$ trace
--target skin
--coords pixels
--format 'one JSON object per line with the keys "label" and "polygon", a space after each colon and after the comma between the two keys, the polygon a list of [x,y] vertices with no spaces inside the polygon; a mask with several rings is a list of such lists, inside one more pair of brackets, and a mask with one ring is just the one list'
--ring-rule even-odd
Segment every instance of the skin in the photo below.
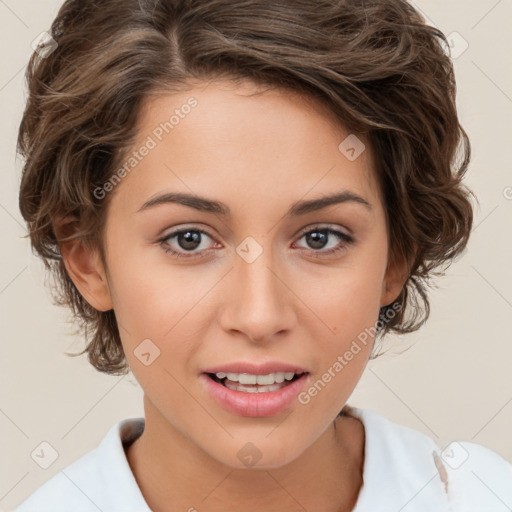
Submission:
{"label": "skin", "polygon": [[[352,511],[361,487],[364,456],[364,427],[354,417],[337,417],[358,382],[372,352],[370,342],[306,405],[295,401],[289,409],[272,417],[250,418],[227,412],[208,395],[198,378],[202,369],[227,362],[278,360],[305,366],[311,374],[310,383],[319,379],[364,329],[375,325],[380,307],[391,303],[398,296],[406,278],[406,269],[390,263],[385,209],[374,174],[370,146],[354,161],[349,161],[337,146],[351,133],[338,123],[323,105],[288,91],[259,87],[249,82],[220,80],[196,84],[185,92],[148,99],[141,113],[135,148],[139,148],[156,127],[193,95],[199,103],[112,191],[105,230],[106,266],[96,251],[74,242],[63,250],[66,268],[83,296],[98,310],[115,309],[127,362],[144,391],[146,427],[141,437],[126,450],[127,458],[148,505],[155,511],[197,510],[202,511]],[[144,202],[162,192],[189,192],[225,203],[231,209],[231,219],[176,204],[163,204],[138,212]],[[292,204],[300,199],[312,199],[348,189],[370,202],[371,210],[355,202],[341,203],[294,218],[285,215]],[[161,237],[186,226],[206,230],[192,258],[178,258],[164,251],[165,244],[185,254],[187,245],[177,237],[159,243]],[[321,247],[301,232],[327,227],[353,235],[354,242],[348,244],[331,234]],[[147,367],[133,352],[148,337],[160,349],[160,356]],[[249,264],[235,250],[248,235],[255,239],[264,252]],[[236,455],[249,440],[262,455],[256,466],[246,467]],[[343,247],[337,254],[322,255],[327,249]]]}

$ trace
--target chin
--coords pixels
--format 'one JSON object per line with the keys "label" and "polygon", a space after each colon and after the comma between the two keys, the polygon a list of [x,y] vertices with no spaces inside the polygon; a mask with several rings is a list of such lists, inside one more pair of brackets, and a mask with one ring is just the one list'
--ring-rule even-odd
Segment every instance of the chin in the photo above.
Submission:
{"label": "chin", "polygon": [[[263,439],[259,442],[257,438],[245,435],[243,439],[231,440],[218,451],[208,451],[210,456],[226,466],[236,469],[251,469],[266,470],[275,469],[286,466],[298,458],[308,446],[302,446],[296,442],[291,442],[289,435],[287,444],[284,437],[275,436],[275,440]],[[220,445],[216,444],[217,449]]]}

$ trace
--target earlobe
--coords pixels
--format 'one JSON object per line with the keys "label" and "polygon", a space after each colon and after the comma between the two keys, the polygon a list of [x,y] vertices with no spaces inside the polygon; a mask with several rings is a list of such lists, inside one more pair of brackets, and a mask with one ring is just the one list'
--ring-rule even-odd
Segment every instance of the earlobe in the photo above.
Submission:
{"label": "earlobe", "polygon": [[[66,270],[79,292],[90,305],[97,310],[102,311],[107,311],[113,308],[111,297],[106,274],[103,263],[101,260],[98,249],[92,247],[79,238],[58,243],[60,251]],[[66,238],[70,235],[73,230],[70,224],[76,223],[76,221],[71,221],[67,218],[62,220],[56,225],[55,230],[58,240]]]}

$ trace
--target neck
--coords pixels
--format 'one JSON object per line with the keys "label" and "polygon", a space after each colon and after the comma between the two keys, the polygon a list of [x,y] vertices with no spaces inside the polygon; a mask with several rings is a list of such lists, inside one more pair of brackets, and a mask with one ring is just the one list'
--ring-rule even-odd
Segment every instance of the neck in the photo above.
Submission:
{"label": "neck", "polygon": [[352,511],[361,487],[364,461],[364,427],[357,418],[349,416],[339,416],[322,435],[297,458],[290,463],[275,469],[240,469],[227,466],[211,457],[166,422],[154,420],[158,417],[151,414],[151,406],[145,399],[146,423],[143,434],[125,450],[130,466],[148,506],[155,512],[168,512],[176,510],[205,510],[209,512],[226,511],[229,503],[229,509],[250,512],[264,510],[283,512],[300,508],[313,512],[337,512]]}

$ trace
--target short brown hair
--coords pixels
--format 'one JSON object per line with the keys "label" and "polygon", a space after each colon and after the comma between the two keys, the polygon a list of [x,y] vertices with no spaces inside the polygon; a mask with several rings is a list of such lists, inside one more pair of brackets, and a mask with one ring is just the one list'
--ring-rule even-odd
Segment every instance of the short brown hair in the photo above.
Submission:
{"label": "short brown hair", "polygon": [[[135,137],[138,116],[143,102],[150,94],[184,90],[191,79],[208,80],[218,77],[252,80],[256,83],[290,89],[323,102],[344,127],[367,138],[375,157],[375,172],[383,195],[389,229],[390,259],[409,262],[410,274],[397,300],[381,309],[379,334],[414,332],[428,319],[430,309],[426,288],[433,273],[439,275],[466,246],[473,222],[471,192],[461,182],[470,160],[470,142],[459,122],[455,102],[456,87],[451,59],[444,50],[449,47],[443,33],[427,24],[416,10],[404,0],[105,0],[97,2],[66,0],[49,30],[57,45],[49,55],[33,53],[26,72],[29,94],[18,137],[18,150],[25,158],[20,191],[20,210],[28,224],[31,243],[56,279],[55,302],[69,306],[86,337],[88,360],[100,371],[116,375],[128,372],[114,311],[96,311],[79,293],[63,265],[58,243],[77,238],[99,249],[103,258],[103,230],[109,198],[99,199],[92,192],[110,178]],[[76,220],[72,236],[57,241],[55,220],[69,216]]]}

